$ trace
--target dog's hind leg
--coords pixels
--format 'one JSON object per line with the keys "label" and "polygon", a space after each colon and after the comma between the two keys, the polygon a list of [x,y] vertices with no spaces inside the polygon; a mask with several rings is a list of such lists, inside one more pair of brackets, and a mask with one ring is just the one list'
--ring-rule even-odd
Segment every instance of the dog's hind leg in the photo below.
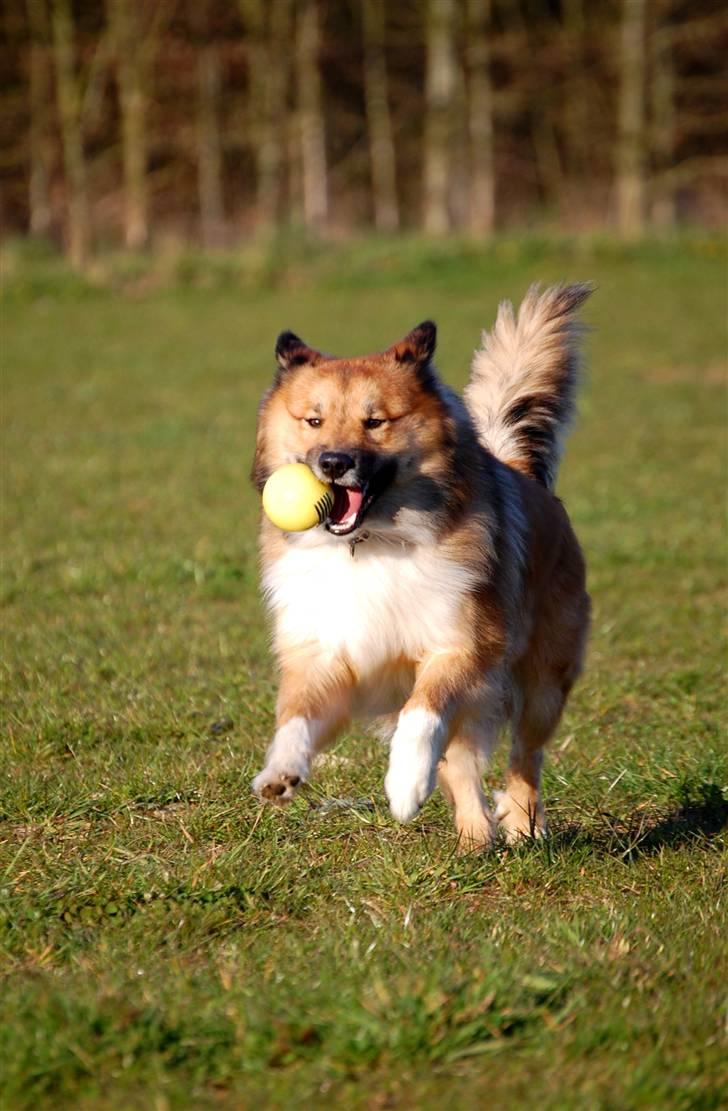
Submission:
{"label": "dog's hind leg", "polygon": [[547,828],[540,788],[544,747],[555,732],[571,688],[580,673],[589,620],[589,601],[584,593],[574,600],[572,606],[562,605],[559,620],[554,620],[534,637],[531,652],[514,671],[517,696],[512,722],[512,745],[505,792],[496,792],[496,817],[503,828],[508,842],[513,843],[523,838],[545,836]]}
{"label": "dog's hind leg", "polygon": [[503,829],[509,844],[524,838],[544,836],[548,831],[541,796],[540,785],[544,746],[557,726],[566,697],[557,687],[544,685],[525,691],[523,707],[513,720],[511,753],[504,792],[495,792],[496,806],[496,817]]}
{"label": "dog's hind leg", "polygon": [[493,842],[495,831],[495,821],[488,807],[482,784],[484,765],[492,745],[491,738],[483,737],[485,744],[478,744],[480,738],[471,730],[461,728],[454,733],[438,767],[438,784],[453,808],[459,846],[462,852],[489,847]]}

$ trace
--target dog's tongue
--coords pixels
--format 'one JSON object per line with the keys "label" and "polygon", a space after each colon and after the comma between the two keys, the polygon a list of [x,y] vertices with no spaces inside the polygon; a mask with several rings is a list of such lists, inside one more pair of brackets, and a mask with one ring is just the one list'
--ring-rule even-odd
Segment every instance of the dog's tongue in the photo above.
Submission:
{"label": "dog's tongue", "polygon": [[360,511],[363,499],[363,493],[361,489],[338,486],[334,486],[335,495],[334,504],[328,519],[335,524],[341,524],[350,520],[354,520]]}

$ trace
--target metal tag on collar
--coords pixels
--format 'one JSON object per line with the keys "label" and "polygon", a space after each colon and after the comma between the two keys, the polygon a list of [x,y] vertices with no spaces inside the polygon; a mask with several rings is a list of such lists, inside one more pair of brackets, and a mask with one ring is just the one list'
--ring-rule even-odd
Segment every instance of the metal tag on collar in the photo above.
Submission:
{"label": "metal tag on collar", "polygon": [[363,532],[357,537],[349,541],[350,554],[353,559],[355,555],[357,545],[361,544],[369,538],[369,534],[367,532]]}

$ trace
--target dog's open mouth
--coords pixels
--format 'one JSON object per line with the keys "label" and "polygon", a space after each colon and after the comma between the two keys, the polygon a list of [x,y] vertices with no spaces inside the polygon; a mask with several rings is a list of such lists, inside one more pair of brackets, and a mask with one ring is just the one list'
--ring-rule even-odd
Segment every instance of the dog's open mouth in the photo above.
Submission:
{"label": "dog's open mouth", "polygon": [[369,492],[367,487],[346,487],[334,483],[333,489],[334,495],[334,504],[325,524],[328,531],[336,535],[346,535],[352,532],[359,526],[364,515],[373,501],[373,497]]}
{"label": "dog's open mouth", "polygon": [[395,479],[397,472],[397,463],[394,459],[383,462],[368,479],[357,484],[345,485],[335,482],[332,487],[334,495],[334,504],[324,523],[325,528],[331,533],[338,536],[346,536],[355,531],[361,525],[364,518],[378,498],[388,489]]}

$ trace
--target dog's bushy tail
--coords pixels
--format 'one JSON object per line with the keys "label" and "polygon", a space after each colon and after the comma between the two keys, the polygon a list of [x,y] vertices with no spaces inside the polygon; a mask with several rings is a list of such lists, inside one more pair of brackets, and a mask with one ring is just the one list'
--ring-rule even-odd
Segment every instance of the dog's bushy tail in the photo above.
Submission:
{"label": "dog's bushy tail", "polygon": [[465,399],[484,446],[501,461],[531,476],[550,489],[554,487],[565,436],[574,413],[579,366],[579,342],[584,329],[576,319],[576,312],[594,289],[589,283],[553,286],[542,291],[538,285],[531,286],[516,317],[511,302],[501,303],[495,325],[490,333],[484,332],[482,346],[474,355],[470,382],[465,391]]}

